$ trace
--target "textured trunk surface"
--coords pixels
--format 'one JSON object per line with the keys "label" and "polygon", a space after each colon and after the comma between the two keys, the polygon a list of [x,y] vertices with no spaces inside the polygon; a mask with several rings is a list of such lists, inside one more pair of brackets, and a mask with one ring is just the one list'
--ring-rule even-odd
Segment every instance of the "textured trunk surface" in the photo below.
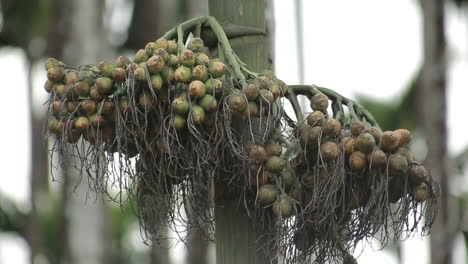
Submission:
{"label": "textured trunk surface", "polygon": [[42,130],[45,116],[42,112],[34,111],[32,76],[32,61],[29,61],[28,79],[29,91],[29,99],[31,130],[31,141],[32,145],[31,154],[30,189],[30,196],[31,210],[28,217],[28,241],[30,248],[31,263],[40,256],[44,254],[44,249],[43,245],[45,244],[44,237],[42,234],[42,230],[40,214],[40,208],[45,206],[49,202],[48,189],[49,179],[48,175],[47,150],[44,144],[42,134]]}
{"label": "textured trunk surface", "polygon": [[[223,200],[217,202],[215,209],[216,253],[217,264],[255,264],[269,263],[269,256],[263,251],[258,251],[258,243],[262,242],[260,231],[260,227],[255,224],[245,212],[241,205],[239,206],[237,199],[231,201]],[[225,1],[209,0],[209,11],[210,15],[216,17],[221,24],[227,22],[239,25],[254,27],[266,31],[265,10],[265,2],[262,0],[239,0]],[[257,71],[261,71],[267,69],[269,65],[268,57],[269,52],[267,39],[263,36],[245,36],[230,40],[232,47],[242,61],[249,65],[252,70]]]}
{"label": "textured trunk surface", "polygon": [[422,112],[423,128],[428,146],[428,153],[425,163],[436,180],[440,185],[441,189],[440,204],[438,216],[432,228],[431,239],[431,260],[433,264],[448,264],[452,263],[452,253],[455,229],[454,221],[456,217],[454,214],[454,204],[450,197],[449,187],[450,181],[450,176],[447,153],[446,102],[447,98],[446,93],[446,45],[444,29],[444,1],[434,0],[425,0],[421,2],[424,19],[424,63],[420,95],[422,106]]}
{"label": "textured trunk surface", "polygon": [[[193,229],[188,232],[187,243],[187,248],[186,263],[195,264],[209,264],[211,259],[212,259],[211,255],[214,255],[214,252],[209,251],[211,243],[207,238],[207,230],[202,223],[199,227],[203,230]],[[187,19],[195,18],[202,16],[206,16],[209,14],[208,9],[208,0],[183,0],[186,7],[186,11]],[[189,222],[195,222],[199,220],[197,219],[188,219]],[[188,214],[189,218],[191,216],[194,218],[194,214]]]}
{"label": "textured trunk surface", "polygon": [[[106,208],[101,195],[93,193],[88,191],[88,184],[86,176],[81,177],[73,167],[67,167],[62,170],[63,180],[63,216],[61,230],[61,263],[80,264],[100,264],[107,263],[111,245],[110,241]],[[109,55],[109,46],[106,42],[102,19],[103,1],[87,0],[55,0],[53,4],[54,14],[56,14],[56,20],[52,29],[49,41],[49,54],[61,60],[68,65],[77,67],[83,64],[97,63]],[[63,157],[71,163],[80,163],[72,157]]]}

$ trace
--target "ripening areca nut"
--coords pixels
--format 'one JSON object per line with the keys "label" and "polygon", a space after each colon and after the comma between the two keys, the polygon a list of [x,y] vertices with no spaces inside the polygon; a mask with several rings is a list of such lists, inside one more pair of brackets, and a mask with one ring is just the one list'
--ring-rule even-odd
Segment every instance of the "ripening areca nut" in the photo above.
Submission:
{"label": "ripening areca nut", "polygon": [[247,105],[242,111],[242,115],[247,118],[249,118],[253,117],[257,115],[259,111],[259,108],[257,104],[253,101],[249,101]]}
{"label": "ripening areca nut", "polygon": [[358,137],[361,133],[365,132],[365,128],[364,124],[360,121],[356,121],[351,124],[351,129],[350,129],[353,136]]}
{"label": "ripening areca nut", "polygon": [[175,71],[170,67],[165,67],[162,72],[161,74],[162,80],[163,78],[163,83],[172,85],[175,84],[176,80],[176,78]]}
{"label": "ripening areca nut", "polygon": [[107,61],[103,61],[99,63],[99,70],[101,75],[105,77],[112,78],[113,71],[114,71],[116,67],[112,62]]}
{"label": "ripening areca nut", "polygon": [[148,60],[149,56],[147,52],[143,49],[139,49],[141,50],[138,50],[135,56],[134,62],[138,64],[142,62],[146,62]]}
{"label": "ripening areca nut", "polygon": [[51,68],[57,67],[60,66],[64,66],[66,65],[62,62],[56,59],[52,58],[48,58],[45,62],[44,66],[45,66],[46,71],[50,69]]}
{"label": "ripening areca nut", "polygon": [[208,56],[204,53],[199,53],[196,57],[196,64],[198,65],[202,65],[206,67],[209,65],[210,60]]}
{"label": "ripening areca nut", "polygon": [[268,145],[267,145],[265,149],[267,153],[268,156],[275,156],[280,157],[282,153],[282,148],[280,144],[272,143]]}
{"label": "ripening areca nut", "polygon": [[196,105],[192,107],[192,109],[190,113],[190,117],[193,124],[197,125],[201,125],[205,121],[206,115],[206,114],[202,107]]}
{"label": "ripening areca nut", "polygon": [[89,118],[90,122],[92,127],[96,128],[101,127],[103,126],[106,120],[105,119],[102,115],[96,113],[89,116]]}
{"label": "ripening areca nut", "polygon": [[121,84],[125,82],[126,80],[126,71],[122,68],[117,68],[113,71],[112,76],[113,80],[118,84]]}
{"label": "ripening areca nut", "polygon": [[154,55],[156,55],[162,58],[165,63],[168,64],[169,60],[169,54],[166,49],[160,48],[159,48],[154,51]]}
{"label": "ripening areca nut", "polygon": [[269,90],[273,95],[275,99],[282,96],[282,93],[280,87],[275,83],[277,82],[271,81],[270,81],[268,85],[268,88]]}
{"label": "ripening areca nut", "polygon": [[339,135],[342,127],[340,121],[337,120],[333,118],[326,119],[323,125],[323,132],[325,136],[331,137],[335,137]]}
{"label": "ripening areca nut", "polygon": [[271,79],[266,76],[259,76],[256,80],[258,81],[260,89],[268,89],[268,84],[270,80]]}
{"label": "ripening areca nut", "polygon": [[412,192],[411,194],[414,200],[418,202],[422,202],[426,200],[429,192],[429,189],[426,183],[424,182],[423,182],[413,187]]}
{"label": "ripening areca nut", "polygon": [[168,61],[168,65],[172,67],[176,67],[178,66],[180,61],[178,56],[173,54],[170,54],[169,57]]}
{"label": "ripening areca nut", "polygon": [[115,105],[113,100],[111,99],[106,99],[101,102],[98,107],[99,111],[101,114],[106,116],[110,115],[114,113]]}
{"label": "ripening areca nut", "polygon": [[216,111],[218,104],[217,100],[211,95],[207,94],[204,94],[200,99],[198,103],[205,111],[205,112],[210,113]]}
{"label": "ripening areca nut", "polygon": [[189,83],[192,76],[191,77],[191,72],[190,68],[182,66],[178,68],[177,68],[175,72],[175,78],[177,82],[184,83]]}
{"label": "ripening areca nut", "polygon": [[139,103],[140,107],[146,110],[148,110],[152,107],[153,107],[155,101],[151,93],[144,91],[146,92],[142,92],[139,97]]}
{"label": "ripening areca nut", "polygon": [[270,104],[274,102],[274,95],[269,90],[265,89],[261,89],[260,92],[260,94],[258,98],[260,99],[259,101],[263,104],[269,105]]}
{"label": "ripening areca nut", "polygon": [[282,80],[278,80],[278,84],[281,90],[283,95],[287,95],[289,90],[289,88],[287,84],[283,81]]}
{"label": "ripening areca nut", "polygon": [[272,156],[266,160],[265,164],[265,168],[268,172],[273,173],[278,173],[282,172],[285,166],[285,161],[283,158],[275,156]]}
{"label": "ripening areca nut", "polygon": [[152,56],[154,52],[156,49],[156,44],[153,42],[148,42],[145,46],[145,50],[148,55],[151,56]]}
{"label": "ripening areca nut", "polygon": [[308,128],[306,133],[305,136],[305,143],[309,149],[314,150],[318,149],[322,132],[322,128],[319,126],[314,126],[316,127]]}
{"label": "ripening areca nut", "polygon": [[166,48],[169,54],[177,54],[178,52],[178,45],[176,41],[170,40],[171,41],[167,41],[167,48]]}
{"label": "ripening areca nut", "polygon": [[169,44],[169,41],[163,38],[161,38],[155,41],[155,49],[161,48],[166,49],[167,49]]}
{"label": "ripening areca nut", "polygon": [[223,62],[214,60],[210,62],[209,65],[208,69],[210,74],[215,78],[219,78],[223,76],[225,74],[226,70],[226,66]]}
{"label": "ripening areca nut", "polygon": [[58,84],[53,85],[53,87],[52,91],[60,98],[64,98],[66,93],[66,86],[60,83],[56,83]]}
{"label": "ripening areca nut", "polygon": [[76,101],[68,101],[67,106],[67,110],[69,113],[73,113],[77,108],[77,106],[78,106]]}
{"label": "ripening areca nut", "polygon": [[208,71],[206,67],[202,65],[198,65],[194,67],[192,71],[192,75],[195,80],[199,80],[200,81],[205,82],[208,80],[209,76]]}
{"label": "ripening areca nut", "polygon": [[371,127],[367,129],[366,128],[366,132],[370,134],[374,137],[376,144],[378,144],[380,140],[380,138],[383,132],[382,131],[380,128],[372,126],[373,127]]}
{"label": "ripening areca nut", "polygon": [[107,77],[101,77],[95,80],[95,87],[98,92],[103,95],[108,95],[112,93],[113,89],[113,80]]}
{"label": "ripening areca nut", "polygon": [[135,69],[133,73],[135,77],[136,80],[143,82],[143,81],[147,81],[146,76],[146,72],[144,67],[139,67]]}
{"label": "ripening areca nut", "polygon": [[276,201],[276,200],[278,193],[278,192],[274,185],[270,184],[266,184],[259,187],[257,195],[258,199],[259,202],[264,205],[268,205]]}
{"label": "ripening areca nut", "polygon": [[163,69],[165,65],[164,59],[160,56],[159,55],[155,55],[148,59],[148,60],[146,63],[147,66],[150,73],[156,74],[160,73]]}
{"label": "ripening areca nut", "polygon": [[52,91],[53,87],[54,84],[48,80],[46,80],[46,82],[44,84],[44,88],[47,93],[50,93]]}
{"label": "ripening areca nut", "polygon": [[83,101],[82,100],[81,107],[82,111],[87,115],[91,115],[95,113],[97,110],[97,105],[95,101],[93,100],[87,99]]}
{"label": "ripening areca nut", "polygon": [[187,49],[182,52],[181,53],[179,57],[180,62],[183,66],[188,67],[193,67],[195,64],[195,55],[191,50]]}
{"label": "ripening areca nut", "polygon": [[179,96],[173,100],[171,105],[172,109],[173,112],[180,115],[184,115],[188,113],[190,110],[190,104],[187,99],[186,96]]}
{"label": "ripening areca nut", "polygon": [[320,153],[322,157],[325,162],[330,162],[335,161],[338,157],[340,152],[338,146],[335,142],[329,141],[322,143],[320,147]]}
{"label": "ripening areca nut", "polygon": [[230,109],[236,111],[241,112],[247,105],[247,101],[244,94],[240,92],[235,92],[228,96],[228,102]]}
{"label": "ripening areca nut", "polygon": [[383,150],[388,152],[392,152],[396,150],[398,148],[399,144],[399,135],[396,133],[392,131],[386,131],[384,132],[383,132],[380,138],[380,145]]}
{"label": "ripening areca nut", "polygon": [[353,151],[349,158],[349,165],[351,169],[355,170],[359,170],[364,169],[367,165],[367,159],[366,155],[363,152],[357,151],[354,152]]}
{"label": "ripening areca nut", "polygon": [[344,150],[346,158],[347,157],[349,157],[354,150],[354,144],[355,138],[349,137],[344,137],[341,142],[343,150]]}
{"label": "ripening areca nut", "polygon": [[307,116],[307,122],[309,126],[321,126],[325,119],[325,115],[320,111],[315,111],[311,113]]}
{"label": "ripening areca nut", "polygon": [[289,197],[287,196],[280,196],[280,198],[278,199],[273,203],[272,210],[275,216],[285,218],[287,218],[291,216],[294,210],[293,203]]}
{"label": "ripening areca nut", "polygon": [[268,159],[268,156],[266,151],[263,147],[259,146],[253,146],[250,151],[249,156],[253,163],[261,164],[263,162]]}
{"label": "ripening areca nut", "polygon": [[326,112],[329,104],[329,100],[327,96],[321,93],[314,95],[311,100],[311,108],[314,110],[325,112]]}
{"label": "ripening areca nut", "polygon": [[59,83],[63,82],[63,81],[65,74],[62,68],[58,67],[52,67],[47,70],[47,77],[49,81],[55,84],[55,83]]}
{"label": "ripening areca nut", "polygon": [[257,99],[260,93],[260,89],[257,83],[253,82],[243,86],[242,90],[246,96],[248,100],[252,100],[252,101]]}
{"label": "ripening areca nut", "polygon": [[355,140],[354,145],[355,149],[356,149],[366,154],[372,151],[374,148],[376,144],[375,145],[375,140],[373,136],[371,134],[367,133],[363,132],[365,133],[361,133]]}
{"label": "ripening areca nut", "polygon": [[74,127],[79,131],[82,133],[86,132],[88,129],[90,125],[90,122],[88,118],[84,116],[79,116],[74,122]]}
{"label": "ripening areca nut", "polygon": [[74,86],[74,90],[77,95],[81,97],[88,97],[90,92],[90,87],[88,83],[83,81],[77,81]]}
{"label": "ripening areca nut", "polygon": [[185,128],[186,124],[186,119],[182,116],[178,115],[174,115],[171,119],[170,123],[172,124],[170,125],[176,129],[180,129]]}
{"label": "ripening areca nut", "polygon": [[389,156],[389,168],[390,172],[394,173],[398,175],[401,175],[405,173],[408,167],[408,162],[404,156],[400,154],[393,154]]}
{"label": "ripening areca nut", "polygon": [[204,95],[205,95],[206,91],[204,83],[200,81],[196,80],[190,83],[188,87],[188,93],[190,97],[195,99],[200,98]]}
{"label": "ripening areca nut", "polygon": [[187,48],[194,52],[198,53],[199,52],[203,52],[204,48],[204,43],[202,39],[200,38],[194,38],[188,43]]}
{"label": "ripening areca nut", "polygon": [[91,87],[90,94],[90,98],[95,101],[98,102],[103,100],[105,96],[98,92],[98,91],[94,86],[92,89]]}
{"label": "ripening areca nut", "polygon": [[413,155],[412,154],[408,149],[403,147],[399,147],[395,152],[395,153],[400,154],[406,158],[409,163],[413,161],[414,161]]}
{"label": "ripening areca nut", "polygon": [[129,58],[125,56],[119,56],[116,61],[116,67],[123,68],[128,65],[132,63],[131,62]]}
{"label": "ripening areca nut", "polygon": [[409,178],[411,182],[415,184],[419,184],[424,182],[428,180],[429,176],[429,174],[425,167],[421,165],[411,165],[409,169]]}
{"label": "ripening areca nut", "polygon": [[51,121],[49,125],[49,131],[54,134],[56,135],[60,135],[62,132],[62,123],[59,121],[54,119],[54,120]]}
{"label": "ripening areca nut", "polygon": [[127,96],[123,96],[119,98],[119,102],[118,107],[119,105],[119,111],[122,113],[126,113],[131,111],[130,102],[128,97]]}
{"label": "ripening areca nut", "polygon": [[387,154],[385,154],[385,152],[379,149],[375,149],[375,150],[367,154],[367,158],[368,162],[372,169],[373,168],[383,168],[387,163]]}
{"label": "ripening areca nut", "polygon": [[397,134],[399,138],[398,146],[401,147],[405,147],[408,145],[411,140],[411,133],[409,130],[405,129],[398,129],[394,131]]}
{"label": "ripening areca nut", "polygon": [[222,82],[220,79],[208,79],[205,83],[206,93],[209,94],[217,96],[221,95],[223,91]]}
{"label": "ripening areca nut", "polygon": [[160,91],[163,85],[163,80],[161,76],[162,75],[156,74],[154,75],[152,75],[151,78],[152,89],[157,92],[158,91]]}
{"label": "ripening areca nut", "polygon": [[67,84],[73,84],[78,80],[79,76],[77,72],[72,71],[67,73],[66,73],[64,77],[64,82]]}

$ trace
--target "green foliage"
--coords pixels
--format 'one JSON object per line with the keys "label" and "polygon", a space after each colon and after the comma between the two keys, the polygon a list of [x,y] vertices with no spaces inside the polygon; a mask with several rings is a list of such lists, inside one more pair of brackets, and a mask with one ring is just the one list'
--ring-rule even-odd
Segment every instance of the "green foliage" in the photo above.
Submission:
{"label": "green foliage", "polygon": [[46,39],[50,20],[50,10],[51,0],[37,0],[33,1],[27,0],[1,0],[1,10],[3,18],[3,28],[0,34],[0,46],[9,45],[18,46],[26,50],[30,49],[31,41],[39,38]]}
{"label": "green foliage", "polygon": [[419,77],[419,73],[409,84],[400,98],[393,99],[390,101],[385,100],[385,101],[376,100],[362,95],[358,96],[358,102],[372,113],[375,118],[379,123],[381,127],[384,131],[389,130],[394,130],[400,127],[404,127],[413,130],[417,124],[417,111],[416,113],[417,105],[416,95]]}

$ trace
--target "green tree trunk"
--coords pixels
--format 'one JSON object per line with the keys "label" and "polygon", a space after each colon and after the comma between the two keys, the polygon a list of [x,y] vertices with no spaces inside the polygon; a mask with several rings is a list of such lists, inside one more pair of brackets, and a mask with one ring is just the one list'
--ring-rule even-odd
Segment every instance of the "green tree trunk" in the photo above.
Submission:
{"label": "green tree trunk", "polygon": [[[217,263],[222,264],[231,264],[270,263],[270,258],[264,250],[258,251],[258,245],[262,242],[261,235],[262,235],[260,226],[256,225],[246,213],[242,205],[239,205],[237,199],[229,201],[217,201],[215,209],[216,249],[216,255]],[[210,15],[215,17],[221,24],[229,23],[257,28],[266,32],[265,9],[265,4],[264,0],[235,0],[227,1],[209,0],[209,11]],[[264,36],[244,36],[229,40],[233,49],[237,53],[241,60],[248,64],[252,70],[259,72],[268,68],[269,64],[268,55],[269,55],[267,38]]]}

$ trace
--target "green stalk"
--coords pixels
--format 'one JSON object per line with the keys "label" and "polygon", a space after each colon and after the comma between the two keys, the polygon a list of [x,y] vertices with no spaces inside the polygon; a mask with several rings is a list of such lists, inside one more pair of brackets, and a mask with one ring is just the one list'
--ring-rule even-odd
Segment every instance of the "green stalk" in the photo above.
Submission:
{"label": "green stalk", "polygon": [[378,123],[369,111],[359,104],[352,100],[343,96],[336,92],[330,89],[313,85],[290,85],[289,88],[289,93],[291,93],[295,96],[287,96],[287,98],[293,105],[294,110],[295,108],[296,116],[299,117],[296,113],[300,111],[294,107],[294,102],[292,97],[294,97],[297,95],[304,95],[310,98],[316,94],[321,93],[325,94],[328,98],[332,100],[332,108],[335,117],[343,121],[344,117],[344,114],[342,106],[343,104],[347,106],[351,117],[351,119],[359,120],[368,122],[373,126],[379,127]]}

